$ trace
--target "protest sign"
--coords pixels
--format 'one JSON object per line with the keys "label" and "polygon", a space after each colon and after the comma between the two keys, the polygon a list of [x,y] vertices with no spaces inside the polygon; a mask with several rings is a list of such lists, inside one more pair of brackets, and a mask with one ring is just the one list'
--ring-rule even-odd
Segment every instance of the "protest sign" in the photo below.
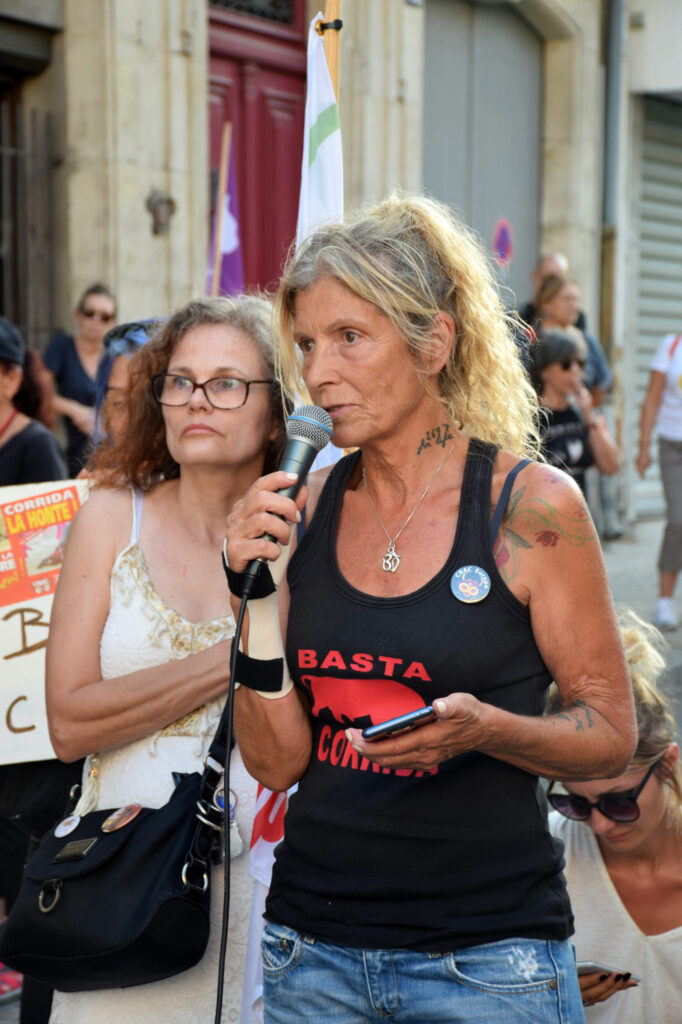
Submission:
{"label": "protest sign", "polygon": [[55,756],[49,738],[45,709],[44,688],[45,653],[52,601],[62,563],[66,535],[77,510],[87,497],[88,482],[69,480],[0,488],[0,681],[0,764],[48,759]]}

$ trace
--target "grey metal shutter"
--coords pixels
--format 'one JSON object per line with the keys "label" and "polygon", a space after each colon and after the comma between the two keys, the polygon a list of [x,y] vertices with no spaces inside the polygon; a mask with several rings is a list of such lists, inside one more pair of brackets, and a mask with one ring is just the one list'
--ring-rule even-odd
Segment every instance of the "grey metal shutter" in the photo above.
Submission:
{"label": "grey metal shutter", "polygon": [[530,272],[538,256],[538,226],[542,98],[542,41],[525,20],[505,3],[479,7],[457,0],[426,0],[423,183],[428,192],[459,210],[466,222],[477,231],[486,247],[491,249],[494,227],[500,218],[509,219],[514,233],[514,252],[509,267],[500,271],[500,280],[515,292],[519,305],[530,298]]}
{"label": "grey metal shutter", "polygon": [[[668,333],[682,333],[682,105],[647,98],[644,103],[639,190],[637,239],[639,256],[635,300],[636,354],[631,392],[639,415],[649,382],[651,360],[663,336]],[[635,507],[638,515],[661,514],[664,510],[664,502],[657,464],[648,471],[644,480],[637,479],[635,485]],[[632,457],[637,452],[633,445]],[[651,453],[656,455],[655,445]]]}

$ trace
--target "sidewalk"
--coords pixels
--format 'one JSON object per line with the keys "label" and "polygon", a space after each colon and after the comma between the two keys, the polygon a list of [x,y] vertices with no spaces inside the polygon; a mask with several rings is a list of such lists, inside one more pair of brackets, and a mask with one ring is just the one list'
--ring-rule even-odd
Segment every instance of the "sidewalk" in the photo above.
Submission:
{"label": "sidewalk", "polygon": [[[663,519],[637,522],[621,540],[604,544],[604,555],[609,581],[617,607],[630,607],[646,621],[652,621],[657,597],[658,575],[656,565],[664,524]],[[665,691],[671,696],[678,725],[678,738],[682,743],[682,627],[674,632],[665,634],[668,648],[664,651],[667,667],[664,682]],[[678,613],[682,619],[682,595],[678,594]]]}

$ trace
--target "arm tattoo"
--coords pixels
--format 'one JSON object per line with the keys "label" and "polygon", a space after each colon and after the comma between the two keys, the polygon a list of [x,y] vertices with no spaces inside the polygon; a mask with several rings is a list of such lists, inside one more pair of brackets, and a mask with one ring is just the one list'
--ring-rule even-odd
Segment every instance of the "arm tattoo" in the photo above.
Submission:
{"label": "arm tattoo", "polygon": [[560,719],[574,723],[576,732],[583,731],[592,728],[593,724],[592,716],[589,708],[584,701],[576,701],[573,706],[548,717],[551,719]]}
{"label": "arm tattoo", "polygon": [[[562,541],[573,547],[581,547],[597,539],[594,525],[586,511],[578,506],[574,516],[567,515],[551,505],[546,499],[526,495],[526,487],[521,487],[513,493],[493,548],[493,553],[498,569],[508,584],[518,573],[521,551],[539,546],[554,547]],[[525,538],[530,535],[534,538],[532,542]],[[520,529],[527,535],[521,536]]]}

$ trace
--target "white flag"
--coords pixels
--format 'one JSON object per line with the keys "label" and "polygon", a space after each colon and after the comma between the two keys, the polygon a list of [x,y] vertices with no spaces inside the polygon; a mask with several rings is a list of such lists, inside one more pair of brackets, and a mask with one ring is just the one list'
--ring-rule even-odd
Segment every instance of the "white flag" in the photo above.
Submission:
{"label": "white flag", "polygon": [[296,240],[296,249],[300,248],[306,238],[321,224],[341,221],[343,214],[343,167],[340,122],[336,98],[324,50],[323,38],[316,31],[315,24],[324,19],[320,12],[310,23],[307,54],[307,88],[302,169]]}
{"label": "white flag", "polygon": [[[323,15],[319,12],[310,23],[307,54],[307,88],[302,169],[296,240],[296,248],[299,252],[305,240],[322,224],[340,222],[343,216],[343,167],[340,123],[337,103],[324,49],[323,37],[318,34],[315,27],[318,21],[323,21]],[[335,463],[344,453],[331,442],[317,455],[311,470],[317,470]]]}

